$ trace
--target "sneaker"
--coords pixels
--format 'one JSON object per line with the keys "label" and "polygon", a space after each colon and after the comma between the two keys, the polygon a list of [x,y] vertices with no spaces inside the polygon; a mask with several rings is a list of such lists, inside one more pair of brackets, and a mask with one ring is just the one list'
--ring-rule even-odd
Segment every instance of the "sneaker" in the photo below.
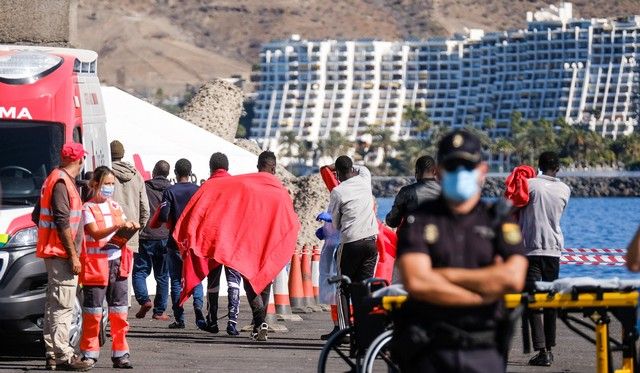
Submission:
{"label": "sneaker", "polygon": [[203,313],[201,309],[196,308],[194,309],[196,321],[195,322],[198,329],[202,330],[206,330],[207,324],[206,320]]}
{"label": "sneaker", "polygon": [[329,339],[341,329],[337,326],[334,326],[334,329],[330,332],[326,334],[321,335],[320,338],[322,340],[327,340]]}
{"label": "sneaker", "polygon": [[45,369],[51,371],[55,371],[56,369],[56,361],[55,357],[51,356],[47,356],[46,358],[45,365]]}
{"label": "sneaker", "polygon": [[551,366],[553,357],[550,351],[545,351],[543,350],[529,360],[528,364],[532,366],[547,366],[545,367]]}
{"label": "sneaker", "polygon": [[250,338],[253,340],[258,341],[267,341],[268,337],[268,324],[264,323],[263,322],[258,330],[254,329],[254,330],[251,334]]}
{"label": "sneaker", "polygon": [[233,336],[237,336],[240,334],[236,327],[236,323],[230,322],[229,322],[226,329],[227,334]]}
{"label": "sneaker", "polygon": [[185,325],[184,322],[174,321],[173,323],[169,324],[168,328],[171,329],[185,329]]}
{"label": "sneaker", "polygon": [[83,372],[92,369],[94,365],[94,361],[83,360],[79,355],[74,355],[67,361],[62,363],[56,364],[56,370],[69,371],[81,371]]}
{"label": "sneaker", "polygon": [[170,320],[170,317],[164,313],[159,313],[161,314],[154,314],[152,315],[152,319],[162,321],[166,321]]}
{"label": "sneaker", "polygon": [[141,305],[141,306],[140,310],[136,313],[135,317],[139,319],[141,319],[145,318],[146,314],[150,311],[153,306],[153,304],[150,300]]}
{"label": "sneaker", "polygon": [[215,334],[219,333],[219,327],[217,323],[215,324],[207,324],[204,330],[209,332],[213,334]]}
{"label": "sneaker", "polygon": [[120,357],[112,357],[113,367],[113,368],[120,369],[133,369],[133,367],[129,359],[130,356],[127,352],[126,354]]}

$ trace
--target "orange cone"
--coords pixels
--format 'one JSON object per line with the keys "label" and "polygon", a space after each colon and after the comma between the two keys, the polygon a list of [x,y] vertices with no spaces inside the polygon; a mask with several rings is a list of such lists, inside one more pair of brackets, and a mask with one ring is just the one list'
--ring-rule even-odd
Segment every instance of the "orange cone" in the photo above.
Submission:
{"label": "orange cone", "polygon": [[310,311],[306,308],[304,295],[302,274],[301,269],[301,253],[297,249],[292,257],[288,284],[289,286],[289,295],[291,308],[293,313],[306,313]]}
{"label": "orange cone", "polygon": [[316,304],[319,304],[319,271],[320,251],[318,246],[313,246],[313,251],[311,259],[311,270],[312,276],[313,294]]}
{"label": "orange cone", "polygon": [[301,265],[303,285],[303,290],[305,305],[310,308],[314,311],[321,311],[322,309],[316,305],[313,289],[312,276],[311,259],[312,253],[307,246],[307,250],[302,251],[302,260]]}
{"label": "orange cone", "polygon": [[269,331],[280,332],[285,332],[289,330],[285,325],[277,323],[276,310],[275,302],[274,297],[273,284],[271,284],[271,290],[269,298],[269,302],[267,308],[267,313],[265,318],[265,322],[269,325]]}
{"label": "orange cone", "polygon": [[293,315],[290,302],[288,287],[288,274],[287,269],[285,266],[276,278],[273,285],[275,305],[275,312],[277,315],[278,320],[285,321],[302,321],[301,317],[297,315]]}

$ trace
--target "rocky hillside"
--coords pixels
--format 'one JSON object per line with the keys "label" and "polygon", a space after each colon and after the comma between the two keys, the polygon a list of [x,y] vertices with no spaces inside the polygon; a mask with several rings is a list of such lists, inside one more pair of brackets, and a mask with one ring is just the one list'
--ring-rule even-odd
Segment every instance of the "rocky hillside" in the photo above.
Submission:
{"label": "rocky hillside", "polygon": [[[422,38],[435,35],[447,35],[461,30],[465,27],[478,27],[490,30],[522,27],[525,23],[525,12],[545,6],[547,1],[523,0],[270,0],[79,0],[78,22],[80,46],[97,50],[101,56],[101,76],[108,83],[146,94],[154,94],[160,87],[166,94],[183,90],[185,83],[198,84],[215,77],[224,77],[234,74],[250,75],[251,65],[256,62],[261,43],[269,40],[286,38],[294,32],[306,38],[361,38],[370,37],[389,40],[410,37]],[[574,14],[585,17],[598,17],[640,14],[640,0],[574,0]]]}

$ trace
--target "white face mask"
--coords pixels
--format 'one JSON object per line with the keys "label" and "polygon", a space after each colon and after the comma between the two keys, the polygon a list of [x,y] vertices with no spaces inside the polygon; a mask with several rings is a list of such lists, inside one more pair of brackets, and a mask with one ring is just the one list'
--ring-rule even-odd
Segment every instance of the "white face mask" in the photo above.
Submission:
{"label": "white face mask", "polygon": [[115,186],[113,185],[103,185],[100,189],[100,194],[106,198],[109,198],[113,196],[115,190]]}

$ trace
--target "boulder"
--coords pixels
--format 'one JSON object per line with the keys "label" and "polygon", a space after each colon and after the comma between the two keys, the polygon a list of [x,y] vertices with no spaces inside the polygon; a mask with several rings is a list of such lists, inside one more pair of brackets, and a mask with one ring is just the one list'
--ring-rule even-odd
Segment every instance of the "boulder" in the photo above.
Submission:
{"label": "boulder", "polygon": [[179,116],[184,119],[223,138],[228,141],[233,142],[237,131],[239,120],[243,112],[243,102],[244,96],[242,90],[232,84],[222,80],[214,80],[203,85],[196,94],[183,109]]}
{"label": "boulder", "polygon": [[7,44],[32,44],[62,47],[70,47],[76,37],[77,27],[77,0],[2,0],[0,4],[0,43]]}

